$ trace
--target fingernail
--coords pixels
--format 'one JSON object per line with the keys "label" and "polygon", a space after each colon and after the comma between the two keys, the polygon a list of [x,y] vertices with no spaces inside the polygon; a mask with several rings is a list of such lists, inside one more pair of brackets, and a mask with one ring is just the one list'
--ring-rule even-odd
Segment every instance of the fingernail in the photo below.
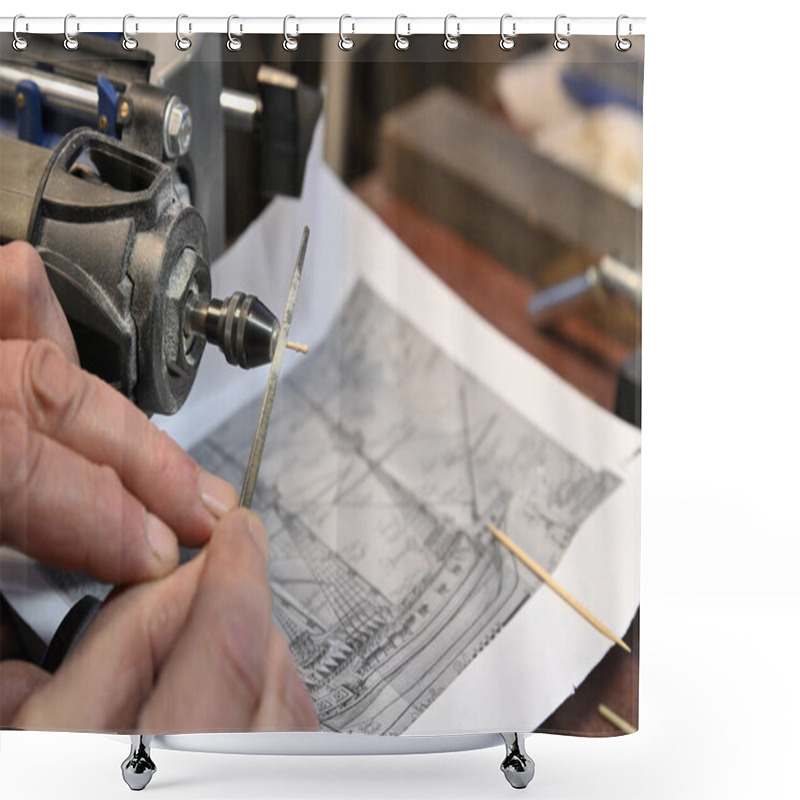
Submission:
{"label": "fingernail", "polygon": [[209,512],[217,518],[221,518],[238,505],[238,496],[235,489],[227,482],[201,469],[198,475],[198,486],[202,500]]}
{"label": "fingernail", "polygon": [[40,404],[47,409],[60,409],[74,397],[74,391],[70,391],[70,379],[74,377],[69,364],[57,347],[51,342],[44,340],[38,340],[32,349],[30,379],[32,388]]}
{"label": "fingernail", "polygon": [[167,525],[154,515],[146,512],[145,521],[145,534],[151,549],[161,563],[171,565],[177,564],[178,558],[178,546],[176,537]]}

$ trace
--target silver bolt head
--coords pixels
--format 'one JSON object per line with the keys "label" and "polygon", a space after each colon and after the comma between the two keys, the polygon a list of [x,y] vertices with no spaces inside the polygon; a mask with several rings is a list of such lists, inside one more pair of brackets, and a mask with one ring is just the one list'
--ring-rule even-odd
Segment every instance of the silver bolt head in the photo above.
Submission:
{"label": "silver bolt head", "polygon": [[192,120],[190,108],[179,101],[171,103],[167,113],[166,122],[165,149],[169,157],[181,156],[187,153],[190,147],[192,134]]}

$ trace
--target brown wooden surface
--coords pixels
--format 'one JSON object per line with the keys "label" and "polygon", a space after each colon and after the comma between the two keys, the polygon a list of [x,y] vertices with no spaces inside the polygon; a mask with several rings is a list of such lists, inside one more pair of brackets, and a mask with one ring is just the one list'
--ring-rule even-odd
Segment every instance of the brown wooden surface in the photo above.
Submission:
{"label": "brown wooden surface", "polygon": [[[527,319],[526,307],[529,296],[537,288],[531,280],[515,272],[389,191],[378,174],[374,173],[356,183],[352,189],[430,269],[472,307],[506,335],[586,395],[607,409],[614,409],[617,368],[631,352],[631,347],[594,325],[580,314],[569,314],[547,333],[534,328]],[[569,732],[590,736],[622,734],[596,711],[598,704],[603,703],[638,728],[638,618],[638,612],[623,640],[632,648],[632,656],[614,646],[575,692],[540,726],[539,731],[564,733]]]}

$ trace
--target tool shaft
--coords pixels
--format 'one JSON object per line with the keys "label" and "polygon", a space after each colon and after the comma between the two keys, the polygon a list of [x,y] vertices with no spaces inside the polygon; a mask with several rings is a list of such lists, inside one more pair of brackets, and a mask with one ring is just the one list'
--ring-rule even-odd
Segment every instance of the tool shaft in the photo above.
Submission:
{"label": "tool shaft", "polygon": [[290,286],[277,343],[271,365],[266,388],[261,407],[257,426],[240,496],[240,506],[247,508],[251,506],[271,414],[286,347],[309,237],[309,227],[304,227],[301,242]]}

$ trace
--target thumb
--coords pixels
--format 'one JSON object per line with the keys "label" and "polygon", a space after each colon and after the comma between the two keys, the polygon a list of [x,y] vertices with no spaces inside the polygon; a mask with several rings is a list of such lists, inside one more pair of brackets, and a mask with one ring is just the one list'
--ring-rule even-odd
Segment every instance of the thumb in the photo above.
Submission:
{"label": "thumb", "polygon": [[18,660],[6,660],[0,666],[0,727],[12,727],[12,722],[18,711],[27,698],[35,692],[52,677],[48,672],[29,662]]}

